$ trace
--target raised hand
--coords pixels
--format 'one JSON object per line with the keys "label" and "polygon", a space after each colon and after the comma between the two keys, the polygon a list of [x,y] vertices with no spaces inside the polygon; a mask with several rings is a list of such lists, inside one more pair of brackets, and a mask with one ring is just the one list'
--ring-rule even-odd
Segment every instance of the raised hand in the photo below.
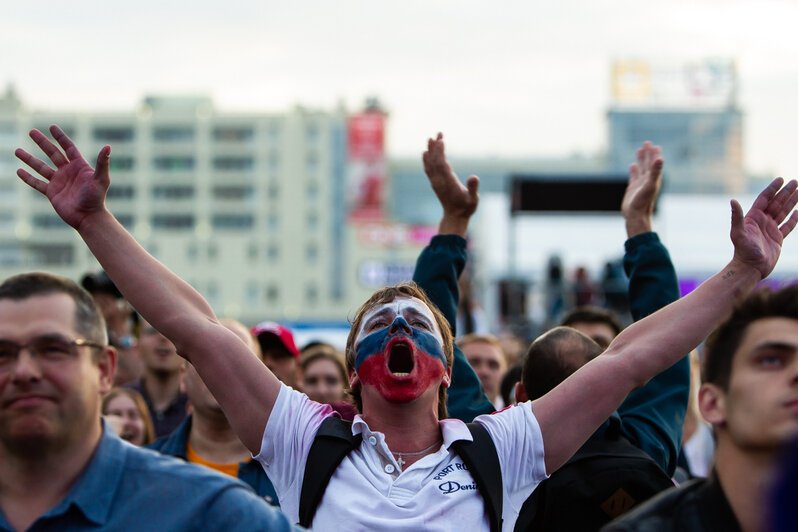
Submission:
{"label": "raised hand", "polygon": [[71,140],[58,126],[53,125],[50,129],[51,134],[61,147],[61,150],[41,132],[35,129],[30,132],[30,136],[48,157],[55,168],[20,148],[15,151],[16,156],[40,175],[42,180],[21,168],[17,170],[17,175],[27,184],[46,196],[59,216],[68,224],[77,229],[90,214],[103,210],[106,193],[110,184],[109,169],[110,146],[103,147],[98,155],[96,169],[91,167]]}
{"label": "raised hand", "polygon": [[656,201],[661,185],[661,175],[664,162],[661,156],[661,148],[646,141],[637,152],[637,163],[630,165],[629,170],[629,181],[622,202],[621,211],[626,222],[627,234],[629,238],[642,233],[651,231],[651,219]]}
{"label": "raised hand", "polygon": [[[798,201],[798,182],[792,180],[782,187],[784,180],[778,177],[757,197],[748,213],[744,217],[742,208],[736,200],[731,201],[732,218],[731,227],[731,238],[734,245],[734,260],[756,268],[764,279],[772,271],[779,257],[783,240],[794,228],[798,222],[798,211],[793,211]],[[786,222],[781,222],[792,212]]]}
{"label": "raised hand", "polygon": [[467,180],[466,185],[463,185],[446,160],[444,148],[443,135],[439,132],[436,139],[428,139],[428,148],[422,156],[425,172],[436,195],[443,209],[444,213],[439,233],[455,233],[464,236],[470,218],[477,209],[479,198],[478,192],[479,178],[473,174]]}

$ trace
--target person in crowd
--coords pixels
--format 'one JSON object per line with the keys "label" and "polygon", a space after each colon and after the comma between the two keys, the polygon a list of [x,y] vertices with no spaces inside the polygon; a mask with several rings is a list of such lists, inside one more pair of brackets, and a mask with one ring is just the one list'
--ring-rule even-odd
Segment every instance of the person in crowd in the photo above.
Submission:
{"label": "person in crowd", "polygon": [[332,345],[322,342],[315,342],[311,345],[303,348],[301,354],[301,367],[302,381],[301,388],[311,400],[324,404],[328,404],[345,420],[352,421],[357,412],[347,395],[347,375],[343,356]]}
{"label": "person in crowd", "polygon": [[140,380],[127,386],[140,393],[147,405],[154,424],[156,439],[172,433],[187,416],[187,397],[180,389],[180,373],[184,360],[178,355],[174,344],[145,320],[141,320],[138,347],[139,354],[144,365],[144,373]]}
{"label": "person in crowd", "polygon": [[[672,474],[676,467],[689,383],[688,360],[683,359],[636,390],[590,439],[577,455],[578,464],[589,462],[592,473],[590,483],[575,490],[568,484],[574,476],[584,472],[570,468],[553,473],[552,479],[544,481],[522,507],[517,524],[517,530],[562,528],[567,529],[597,528],[637,503],[672,484],[664,470]],[[638,162],[630,167],[630,178],[622,206],[627,229],[626,255],[623,261],[630,278],[629,288],[635,317],[639,319],[677,299],[679,294],[676,275],[667,252],[651,229],[651,215],[658,190],[663,163],[658,147],[646,143],[638,152]],[[541,398],[603,350],[596,342],[570,327],[559,327],[542,336],[532,344],[526,357],[521,382],[515,386],[516,401]],[[583,307],[565,319],[570,323],[585,326],[585,332],[592,334],[609,344],[621,329],[620,322],[607,311]],[[455,275],[452,263],[454,255],[439,251],[435,262],[429,261],[416,267],[425,269],[425,274],[441,279],[449,278],[448,288],[456,285],[450,279]],[[645,481],[627,481],[614,466],[646,474]],[[599,482],[599,468],[607,468],[609,482]],[[433,301],[445,307],[446,297],[436,293]],[[619,462],[618,457],[633,456],[632,461]]]}
{"label": "person in crowd", "polygon": [[134,390],[126,388],[116,387],[103,397],[101,408],[101,413],[109,424],[121,438],[137,446],[143,446],[152,443],[155,439],[154,427],[146,404],[140,394]]}
{"label": "person in crowd", "polygon": [[[345,456],[332,477],[315,513],[318,529],[340,528],[342,522],[355,529],[489,528],[489,518],[476,489],[441,490],[435,476],[446,475],[447,486],[473,486],[474,480],[450,445],[471,434],[459,420],[447,420],[445,395],[451,383],[453,345],[449,323],[422,292],[411,284],[378,290],[356,313],[345,350],[350,387],[360,413],[350,428],[363,436],[358,450]],[[191,362],[227,414],[232,426],[273,480],[283,509],[293,522],[298,518],[299,489],[308,452],[322,421],[333,414],[331,407],[314,402],[279,381],[231,331],[218,322],[207,302],[191,287],[147,253],[105,207],[104,199],[109,183],[110,145],[102,148],[93,169],[59,127],[49,129],[60,148],[37,129],[30,136],[47,156],[53,167],[20,148],[15,154],[42,178],[19,168],[18,175],[25,183],[46,196],[59,216],[79,233],[119,289],[152,325],[165,334]],[[627,394],[666,369],[695,347],[733,306],[773,269],[780,253],[782,241],[798,222],[798,211],[789,216],[798,200],[795,183],[776,179],[758,197],[746,216],[737,202],[732,202],[732,240],[735,252],[729,264],[687,296],[625,329],[601,356],[590,361],[544,397],[477,418],[493,441],[501,466],[505,527],[512,526],[519,507],[539,482],[565,462],[623,401]],[[444,199],[444,215],[438,231],[461,235],[476,207],[478,180],[470,178],[464,187],[445,161],[442,137],[430,141],[423,159],[435,193]]]}
{"label": "person in crowd", "polygon": [[116,348],[118,364],[114,380],[114,386],[124,386],[140,379],[143,373],[143,365],[139,356],[136,344],[136,321],[137,315],[104,271],[94,273],[87,273],[81,280],[81,286],[90,293],[101,310],[108,330],[109,344]]}
{"label": "person in crowd", "polygon": [[696,351],[690,353],[691,380],[689,400],[683,429],[682,448],[679,458],[679,464],[682,474],[681,478],[675,475],[676,479],[680,482],[696,477],[707,477],[712,468],[714,453],[714,439],[711,426],[701,416],[698,405],[698,393],[701,385],[700,362]]}
{"label": "person in crowd", "polygon": [[699,407],[702,415],[712,426],[716,440],[714,469],[707,479],[696,479],[660,495],[605,527],[609,531],[640,531],[647,530],[670,531],[764,531],[770,529],[768,521],[769,496],[780,467],[780,451],[798,435],[798,284],[778,290],[760,289],[745,299],[708,339],[703,354],[703,381],[699,394]]}
{"label": "person in crowd", "polygon": [[491,335],[481,335],[470,333],[457,340],[457,345],[463,352],[469,363],[477,374],[489,399],[497,411],[505,406],[500,391],[501,381],[507,367],[505,356],[501,346],[497,339]]}
{"label": "person in crowd", "polygon": [[[252,459],[251,454],[232,429],[228,420],[217,401],[202,381],[190,362],[185,362],[181,377],[181,390],[186,394],[191,412],[172,433],[159,439],[149,447],[164,454],[177,457],[192,463],[208,467],[223,474],[239,479],[247,484],[268,503],[279,506],[279,502],[273,486],[260,464]],[[224,319],[220,322],[241,339],[255,356],[260,353],[256,340],[247,328],[236,320]]]}
{"label": "person in crowd", "polygon": [[301,381],[300,353],[295,343],[293,335],[288,328],[274,322],[267,321],[259,324],[252,328],[251,332],[256,337],[262,352],[263,361],[269,369],[278,379],[294,389],[298,389]]}
{"label": "person in crowd", "polygon": [[123,531],[226,530],[289,530],[293,528],[285,516],[258,499],[245,484],[128,444],[116,436],[101,416],[101,396],[111,388],[116,359],[115,350],[106,345],[106,332],[101,314],[89,294],[69,280],[40,272],[13,276],[0,284],[0,531],[44,530],[74,531],[91,529]]}
{"label": "person in crowd", "polygon": [[618,335],[623,328],[623,326],[618,316],[611,311],[600,307],[592,306],[581,306],[573,309],[562,319],[560,325],[573,328],[583,333],[592,339],[604,349],[606,349],[614,338]]}

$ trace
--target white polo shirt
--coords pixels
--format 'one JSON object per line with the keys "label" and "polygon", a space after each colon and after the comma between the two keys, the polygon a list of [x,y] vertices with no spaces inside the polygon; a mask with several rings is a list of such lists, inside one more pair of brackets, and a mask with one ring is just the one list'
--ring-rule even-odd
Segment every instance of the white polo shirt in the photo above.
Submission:
{"label": "white polo shirt", "polygon": [[[352,426],[353,434],[362,434],[362,444],[345,458],[334,473],[314,517],[313,530],[408,530],[456,530],[460,531],[489,530],[489,522],[483,500],[472,477],[450,445],[460,439],[473,440],[464,422],[449,418],[440,422],[444,442],[438,451],[424,457],[401,472],[381,433],[371,431],[360,416],[356,416]],[[294,522],[298,522],[299,500],[307,456],[322,420],[332,414],[331,407],[313,402],[303,394],[283,385],[266,427],[260,452],[255,458],[261,463],[276,489],[283,512]],[[528,402],[475,420],[485,426],[493,439],[502,469],[504,530],[511,531],[523,503],[538,483],[546,477],[541,431]]]}

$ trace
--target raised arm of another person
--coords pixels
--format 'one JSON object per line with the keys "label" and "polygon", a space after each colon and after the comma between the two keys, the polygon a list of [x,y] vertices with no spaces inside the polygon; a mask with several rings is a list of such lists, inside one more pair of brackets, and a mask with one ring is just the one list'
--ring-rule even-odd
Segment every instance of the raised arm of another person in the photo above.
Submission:
{"label": "raised arm of another person", "polygon": [[[458,279],[463,270],[467,256],[465,239],[469,220],[477,208],[479,179],[475,176],[470,176],[465,187],[460,181],[445,158],[443,136],[439,133],[436,139],[429,139],[428,148],[423,155],[424,168],[431,185],[443,208],[443,216],[439,226],[439,232],[422,252],[417,261],[413,279],[427,294],[430,299],[442,312],[449,322],[453,335],[456,335],[456,316],[459,296]],[[478,415],[493,412],[494,408],[489,400],[479,379],[460,349],[455,345],[452,372],[452,383],[447,392],[447,408],[450,417],[469,422]]]}
{"label": "raised arm of another person", "polygon": [[[624,268],[629,279],[629,299],[633,320],[638,321],[679,298],[679,288],[676,273],[667,250],[652,229],[652,215],[661,185],[661,176],[664,162],[659,147],[647,142],[637,151],[637,162],[629,167],[629,181],[622,203],[621,209],[625,222],[628,239],[625,244]],[[622,432],[624,436],[654,459],[670,475],[675,470],[689,392],[690,372],[688,357],[683,357],[672,366],[654,377],[644,386],[632,392],[618,409],[622,422]]]}
{"label": "raised arm of another person", "polygon": [[110,181],[109,170],[110,146],[103,147],[98,156],[95,170],[83,157],[75,145],[59,127],[53,126],[49,129],[60,149],[38,130],[32,130],[30,136],[52,162],[53,167],[22,149],[16,149],[16,156],[37,173],[41,179],[20,168],[17,173],[24,182],[47,197],[57,214],[78,232],[107,273],[125,297],[149,323],[172,341],[181,355],[189,359],[220,404],[242,442],[255,454],[259,451],[266,423],[280,389],[280,381],[249,350],[237,336],[218,321],[209,305],[194,289],[146,252],[111,214],[104,203]]}
{"label": "raised arm of another person", "polygon": [[603,354],[590,361],[553,390],[533,403],[533,410],[540,425],[544,440],[546,469],[549,473],[561,466],[623,401],[629,393],[669,367],[696,347],[731,310],[734,304],[749,292],[772,271],[779,257],[783,240],[798,223],[798,211],[792,212],[798,200],[798,183],[794,180],[783,186],[783,179],[777,178],[761,193],[745,216],[739,203],[732,200],[731,239],[734,245],[733,259],[721,271],[703,283],[694,291],[622,331]]}

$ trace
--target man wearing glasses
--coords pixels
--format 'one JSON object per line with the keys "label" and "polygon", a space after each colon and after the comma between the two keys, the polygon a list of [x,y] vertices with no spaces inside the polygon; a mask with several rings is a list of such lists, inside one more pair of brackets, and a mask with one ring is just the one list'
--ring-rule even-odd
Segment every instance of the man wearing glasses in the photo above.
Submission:
{"label": "man wearing glasses", "polygon": [[287,530],[292,528],[285,517],[254,495],[245,485],[221,475],[128,445],[100,421],[101,396],[111,388],[116,362],[116,352],[106,345],[104,322],[90,295],[70,281],[45,273],[16,275],[0,284],[0,530],[83,530],[93,527],[105,530],[185,530],[196,529],[223,530]]}

